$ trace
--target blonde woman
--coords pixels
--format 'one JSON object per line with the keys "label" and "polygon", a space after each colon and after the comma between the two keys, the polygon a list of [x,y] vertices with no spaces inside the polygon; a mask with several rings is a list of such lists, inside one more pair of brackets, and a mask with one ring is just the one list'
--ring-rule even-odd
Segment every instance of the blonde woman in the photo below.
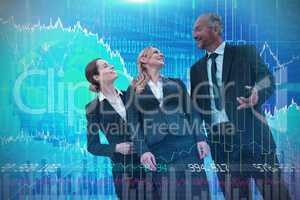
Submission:
{"label": "blonde woman", "polygon": [[[152,187],[152,192],[146,195],[156,199],[187,199],[194,196],[200,197],[201,191],[209,192],[206,176],[204,170],[196,172],[195,165],[199,167],[203,165],[203,159],[209,152],[209,147],[205,140],[205,135],[200,131],[201,120],[195,116],[188,93],[183,82],[178,79],[163,77],[160,72],[164,64],[164,55],[156,47],[146,47],[140,54],[137,61],[139,73],[137,79],[133,81],[132,85],[128,90],[134,103],[132,107],[128,110],[128,122],[132,128],[134,147],[140,157],[140,162],[151,170],[150,172],[153,178]],[[163,182],[169,185],[170,193],[165,193],[163,189]],[[158,170],[157,165],[166,164],[166,171]],[[175,177],[170,176],[171,169],[175,169]],[[190,180],[185,175],[192,172]],[[167,179],[167,182],[162,181]]]}

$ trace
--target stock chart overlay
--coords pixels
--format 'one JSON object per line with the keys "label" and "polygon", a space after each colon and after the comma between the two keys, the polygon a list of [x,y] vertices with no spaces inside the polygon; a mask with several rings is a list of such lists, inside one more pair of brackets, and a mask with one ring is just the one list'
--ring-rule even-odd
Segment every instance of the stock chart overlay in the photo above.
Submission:
{"label": "stock chart overlay", "polygon": [[[0,164],[0,199],[33,199],[42,197],[55,199],[61,197],[72,199],[78,198],[87,199],[117,199],[112,178],[112,161],[106,157],[94,156],[87,151],[85,105],[97,95],[88,90],[89,84],[85,79],[84,72],[86,64],[94,58],[101,57],[113,64],[118,75],[115,86],[121,90],[126,90],[133,78],[137,76],[138,71],[136,60],[139,53],[146,46],[157,46],[165,56],[165,65],[162,71],[163,76],[182,79],[189,91],[190,85],[189,69],[199,59],[206,53],[197,48],[192,36],[193,23],[198,16],[206,12],[215,12],[221,16],[224,27],[223,37],[230,44],[253,44],[275,78],[276,87],[275,92],[263,106],[270,127],[277,146],[277,155],[284,171],[284,178],[294,199],[300,199],[300,192],[298,188],[300,184],[300,131],[299,127],[300,111],[300,39],[299,13],[300,3],[295,0],[238,1],[233,0],[98,0],[34,1],[36,0],[12,1],[0,1],[0,89],[1,93],[0,148],[1,155]],[[210,156],[205,159],[205,168],[209,183],[212,199],[224,199],[217,184],[216,170],[223,170],[221,166],[215,166]],[[101,143],[108,143],[104,135],[100,132]],[[255,189],[253,193],[256,199],[262,198]]]}

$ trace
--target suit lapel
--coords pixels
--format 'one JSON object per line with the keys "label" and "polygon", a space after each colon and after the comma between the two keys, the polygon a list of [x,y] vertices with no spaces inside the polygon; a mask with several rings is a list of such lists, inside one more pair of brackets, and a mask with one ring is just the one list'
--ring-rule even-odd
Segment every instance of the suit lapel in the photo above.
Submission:
{"label": "suit lapel", "polygon": [[[173,98],[170,98],[172,95],[177,93],[178,92],[178,88],[175,86],[173,81],[167,78],[163,77],[162,79],[163,95],[163,100],[162,105],[163,107],[168,104],[169,101],[172,101]],[[166,98],[167,97],[169,98]]]}
{"label": "suit lapel", "polygon": [[205,59],[204,57],[200,63],[200,71],[201,69],[200,74],[201,77],[202,75],[202,80],[206,82],[208,82],[208,78],[207,65],[207,59],[205,56]]}
{"label": "suit lapel", "polygon": [[222,81],[225,85],[228,81],[228,76],[230,71],[232,67],[232,64],[234,56],[234,48],[230,45],[226,44],[224,52],[223,66],[222,77]]}
{"label": "suit lapel", "polygon": [[96,114],[99,114],[99,101],[97,96],[88,106],[86,112],[88,114],[94,114],[92,115]]}
{"label": "suit lapel", "polygon": [[[99,102],[98,98],[97,100],[98,100],[99,109],[100,109],[98,113],[99,113],[100,117],[101,116],[101,114],[103,119],[109,117],[109,118],[112,117],[116,119],[117,118],[122,119],[120,120],[124,120],[116,110],[115,110],[107,99],[102,100],[104,101]],[[121,99],[123,102],[125,107],[125,101],[124,103],[125,99],[124,100],[125,96],[125,95],[120,94]],[[104,111],[102,114],[101,110]]]}
{"label": "suit lapel", "polygon": [[197,71],[197,75],[200,76],[200,81],[197,82],[200,83],[206,83],[208,84],[204,84],[201,88],[203,87],[204,88],[203,93],[205,94],[209,94],[208,80],[207,63],[207,58],[205,55],[205,57],[201,59],[199,65],[197,69],[198,69]]}
{"label": "suit lapel", "polygon": [[121,91],[120,96],[121,99],[124,105],[126,104],[126,95],[125,91]]}
{"label": "suit lapel", "polygon": [[[142,101],[142,103],[147,104],[149,103],[149,107],[150,106],[152,105],[153,107],[153,104],[158,106],[159,104],[159,102],[154,95],[149,85],[147,84],[146,83],[145,90],[140,94],[145,95],[146,95],[147,98],[145,100],[147,101]],[[151,96],[151,98],[148,97]]]}
{"label": "suit lapel", "polygon": [[169,91],[171,91],[167,88],[169,87],[168,81],[170,80],[166,79],[168,78],[162,77],[162,81],[163,93],[163,99],[167,96],[169,95]]}

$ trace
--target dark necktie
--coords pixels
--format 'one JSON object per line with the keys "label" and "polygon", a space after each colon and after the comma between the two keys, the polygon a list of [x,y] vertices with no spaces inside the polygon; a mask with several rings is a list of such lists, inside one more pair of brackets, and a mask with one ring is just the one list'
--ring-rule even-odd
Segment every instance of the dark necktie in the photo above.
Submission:
{"label": "dark necktie", "polygon": [[216,76],[217,68],[216,59],[218,55],[217,53],[211,53],[208,58],[211,59],[212,63],[211,64],[211,74],[213,86],[213,92],[215,104],[215,107],[219,110],[223,109],[222,108],[221,91],[218,85]]}

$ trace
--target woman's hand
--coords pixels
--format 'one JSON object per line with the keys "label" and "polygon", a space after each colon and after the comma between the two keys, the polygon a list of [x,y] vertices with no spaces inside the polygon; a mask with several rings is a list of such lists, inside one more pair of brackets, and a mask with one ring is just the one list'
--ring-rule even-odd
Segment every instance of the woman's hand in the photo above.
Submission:
{"label": "woman's hand", "polygon": [[141,157],[141,164],[145,165],[144,166],[148,168],[152,171],[156,171],[157,170],[156,165],[157,167],[155,156],[150,152],[145,152]]}
{"label": "woman's hand", "polygon": [[133,144],[132,142],[123,142],[125,143],[120,143],[116,145],[116,152],[120,153],[124,155],[128,155],[134,153],[134,149]]}
{"label": "woman's hand", "polygon": [[202,141],[197,143],[197,147],[200,159],[202,159],[207,156],[210,152],[210,148],[208,144],[206,143],[208,142]]}

